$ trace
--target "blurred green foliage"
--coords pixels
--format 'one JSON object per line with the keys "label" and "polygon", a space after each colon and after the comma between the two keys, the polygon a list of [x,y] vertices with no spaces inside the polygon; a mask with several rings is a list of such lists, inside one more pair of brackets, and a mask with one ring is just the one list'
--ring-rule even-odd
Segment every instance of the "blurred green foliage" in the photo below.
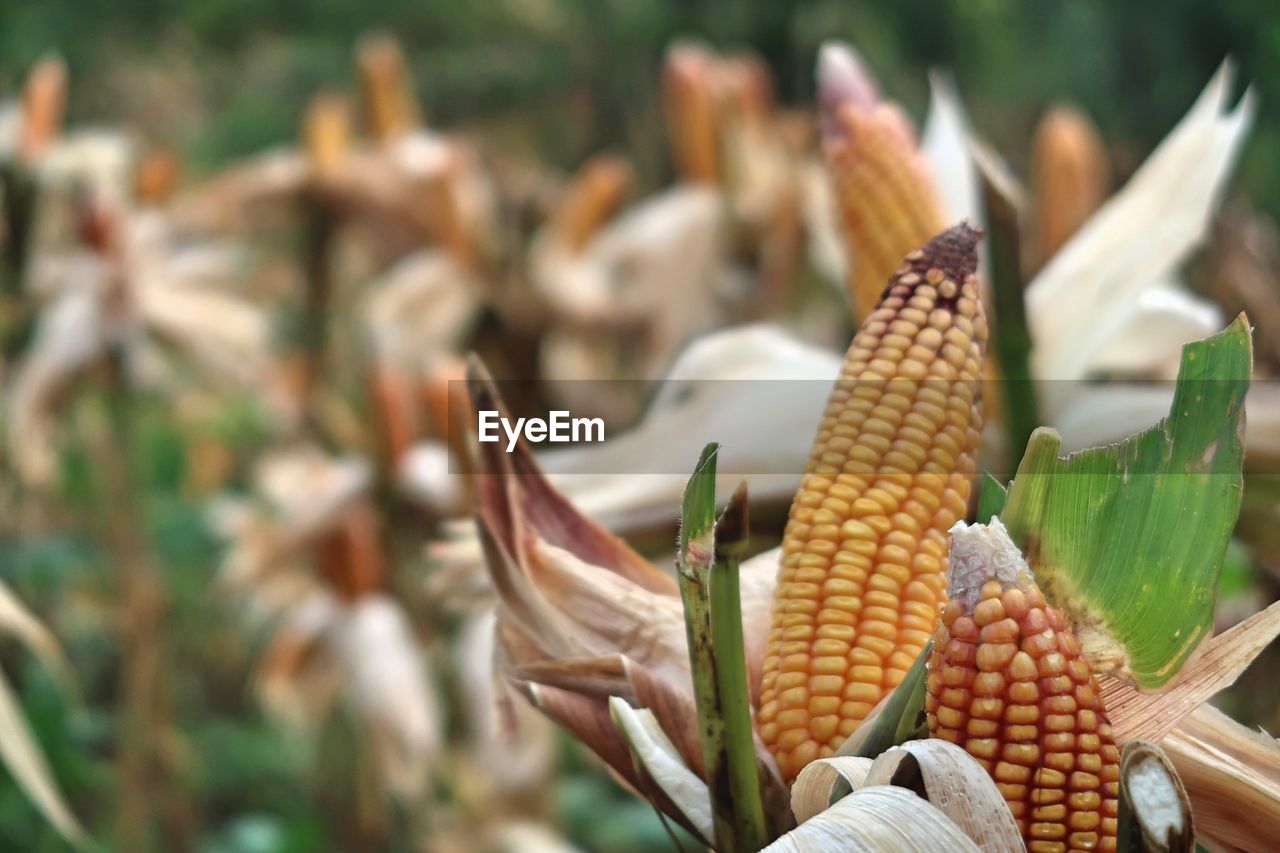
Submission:
{"label": "blurred green foliage", "polygon": [[87,121],[131,120],[158,140],[183,146],[197,172],[293,136],[303,105],[319,86],[352,87],[351,56],[358,35],[377,30],[392,32],[406,44],[428,120],[441,126],[486,127],[494,144],[527,149],[542,160],[569,167],[601,147],[622,147],[634,155],[649,180],[662,180],[666,169],[656,105],[656,73],[664,47],[674,38],[698,37],[724,48],[750,47],[769,60],[786,103],[806,103],[812,96],[812,63],[819,42],[837,36],[858,45],[891,92],[919,113],[924,103],[926,68],[953,68],[977,125],[1015,164],[1024,164],[1031,127],[1050,100],[1077,101],[1096,119],[1113,146],[1122,174],[1127,173],[1183,113],[1223,58],[1231,54],[1262,95],[1262,111],[1240,174],[1256,200],[1275,211],[1280,205],[1280,163],[1266,154],[1280,146],[1280,115],[1269,109],[1269,92],[1280,79],[1280,9],[1270,0],[1129,2],[1022,0],[875,3],[821,0],[788,3],[694,0],[503,0],[470,4],[436,0],[390,0],[373,6],[353,0],[202,0],[124,0],[112,4],[44,0],[0,5],[0,85],[9,89],[38,54],[55,48],[66,56],[74,73],[74,117]]}

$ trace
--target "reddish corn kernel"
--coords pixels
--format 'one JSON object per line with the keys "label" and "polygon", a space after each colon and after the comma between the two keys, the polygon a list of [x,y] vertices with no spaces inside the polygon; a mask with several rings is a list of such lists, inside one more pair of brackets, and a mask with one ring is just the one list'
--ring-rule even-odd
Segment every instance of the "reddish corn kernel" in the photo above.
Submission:
{"label": "reddish corn kernel", "polygon": [[[947,678],[926,679],[927,704],[954,705],[954,714],[947,721],[932,713],[927,718],[932,733],[962,745],[992,775],[1031,850],[1115,849],[1119,757],[1093,677],[1076,641],[1066,633],[1063,621],[1034,588],[1011,586],[997,591],[988,580],[973,600],[972,610],[961,609],[952,622],[968,632],[977,625],[978,639],[965,642],[964,655],[934,655],[929,662],[931,671],[949,673]],[[935,642],[945,651],[958,641],[944,625]],[[966,684],[964,691],[947,687],[946,680]],[[967,683],[955,670],[969,671]]]}

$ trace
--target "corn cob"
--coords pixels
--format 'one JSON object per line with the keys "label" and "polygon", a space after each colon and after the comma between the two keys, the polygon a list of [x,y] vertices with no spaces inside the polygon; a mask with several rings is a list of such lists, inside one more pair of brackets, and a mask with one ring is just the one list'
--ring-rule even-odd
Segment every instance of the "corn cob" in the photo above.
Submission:
{"label": "corn cob", "polygon": [[60,134],[67,93],[67,70],[62,60],[55,56],[48,56],[41,59],[31,71],[25,83],[22,98],[22,124],[18,151],[29,163],[44,153]]}
{"label": "corn cob", "polygon": [[1033,143],[1031,178],[1036,204],[1039,263],[1047,262],[1103,202],[1109,183],[1109,168],[1105,148],[1096,128],[1084,114],[1070,107],[1057,107],[1050,111],[1039,124]]}
{"label": "corn cob", "polygon": [[859,321],[865,319],[877,305],[884,283],[903,255],[943,229],[946,223],[933,183],[906,119],[894,105],[882,102],[871,105],[844,103],[829,117],[824,142],[825,157],[837,203],[846,243],[853,254],[849,290]]}
{"label": "corn cob", "polygon": [[336,93],[326,92],[315,96],[309,105],[303,118],[301,133],[303,146],[308,155],[314,177],[319,182],[331,181],[339,172],[351,149],[351,125],[350,106],[346,98]]}
{"label": "corn cob", "polygon": [[856,334],[828,404],[784,532],[779,579],[764,670],[757,728],[789,780],[811,760],[831,754],[904,675],[933,631],[943,603],[949,528],[965,514],[978,446],[981,420],[980,379],[987,329],[975,274],[977,231],[963,224],[947,231],[909,255],[890,281],[883,300]]}
{"label": "corn cob", "polygon": [[715,58],[706,48],[695,44],[680,44],[670,49],[667,55],[663,77],[663,97],[672,155],[679,178],[685,183],[715,183],[719,177],[720,164],[718,119],[712,80]]}
{"label": "corn cob", "polygon": [[383,36],[366,39],[358,48],[357,60],[361,89],[371,135],[376,141],[387,141],[420,125],[422,121],[402,51],[394,39]]}
{"label": "corn cob", "polygon": [[617,156],[602,153],[588,161],[573,178],[551,220],[551,226],[568,248],[579,252],[617,209],[634,183],[634,175],[627,161]]}
{"label": "corn cob", "polygon": [[926,701],[927,722],[931,734],[962,746],[991,773],[1006,800],[1032,853],[1074,850],[1115,851],[1119,757],[1095,677],[1076,640],[1057,611],[1047,604],[1017,548],[997,518],[990,527],[958,525],[953,532],[949,594],[928,666]]}

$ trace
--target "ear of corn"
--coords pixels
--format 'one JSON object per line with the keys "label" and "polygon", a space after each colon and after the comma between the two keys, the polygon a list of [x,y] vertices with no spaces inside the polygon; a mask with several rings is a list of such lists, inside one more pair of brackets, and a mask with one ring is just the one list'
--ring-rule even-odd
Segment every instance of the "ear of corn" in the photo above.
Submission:
{"label": "ear of corn", "polygon": [[953,532],[950,594],[927,669],[926,710],[930,734],[961,746],[992,774],[1032,853],[1077,850],[1115,851],[1120,757],[1092,670],[1060,614],[1048,604],[998,518],[988,527],[958,525]]}
{"label": "ear of corn", "polygon": [[62,60],[54,55],[40,59],[27,78],[22,95],[22,109],[23,117],[19,149],[23,157],[30,159],[40,156],[54,141],[60,132],[67,94],[67,70]]}
{"label": "ear of corn", "polygon": [[1046,263],[1094,212],[1106,197],[1109,179],[1109,167],[1105,148],[1098,132],[1088,117],[1074,108],[1059,106],[1050,111],[1038,125],[1033,144],[1031,178],[1036,202],[1038,258],[1040,264]]}
{"label": "ear of corn", "polygon": [[422,122],[403,54],[397,42],[390,37],[371,37],[362,42],[358,50],[357,62],[363,99],[371,136],[377,141],[385,141],[414,128]]}
{"label": "ear of corn", "polygon": [[719,174],[719,142],[716,106],[712,83],[714,57],[704,47],[694,44],[680,44],[670,49],[665,63],[663,79],[663,97],[669,136],[677,173],[683,182],[715,184]]}
{"label": "ear of corn", "polygon": [[303,146],[307,153],[315,178],[320,181],[332,179],[340,169],[351,148],[351,123],[350,106],[346,98],[334,93],[321,93],[311,101],[304,116],[301,131]]}
{"label": "ear of corn", "polygon": [[552,226],[570,250],[581,250],[591,238],[616,210],[632,186],[634,176],[628,163],[620,157],[603,154],[594,157],[581,168],[567,189],[552,219]]}
{"label": "ear of corn", "polygon": [[814,758],[830,755],[904,675],[930,636],[943,602],[949,528],[965,514],[979,444],[981,366],[987,331],[975,274],[977,231],[963,225],[950,229],[910,255],[892,279],[882,302],[856,335],[828,404],[785,530],[758,720],[760,734],[789,780]]}
{"label": "ear of corn", "polygon": [[824,93],[824,150],[847,247],[853,253],[849,293],[859,321],[866,319],[878,302],[886,279],[892,274],[902,256],[945,228],[945,218],[932,178],[921,155],[908,120],[894,104],[881,101],[866,102],[871,84],[848,88],[859,95],[838,98],[839,84],[831,83],[836,93]]}

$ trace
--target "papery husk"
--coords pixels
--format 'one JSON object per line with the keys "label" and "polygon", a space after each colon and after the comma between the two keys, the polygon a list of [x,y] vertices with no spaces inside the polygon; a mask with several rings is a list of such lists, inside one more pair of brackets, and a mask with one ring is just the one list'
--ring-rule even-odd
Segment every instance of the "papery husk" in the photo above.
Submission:
{"label": "papery husk", "polygon": [[[1092,358],[1130,322],[1131,310],[1144,290],[1168,281],[1206,233],[1256,109],[1256,97],[1247,92],[1233,109],[1230,105],[1231,63],[1224,63],[1192,107],[1127,183],[1084,224],[1026,287],[1026,310],[1034,342],[1032,365],[1036,378],[1059,380],[1083,378],[1089,374]],[[1070,394],[1046,394],[1044,409],[1050,423],[1070,407]],[[1066,389],[1082,383],[1045,383]]]}
{"label": "papery husk", "polygon": [[349,701],[365,729],[385,785],[393,795],[406,801],[416,800],[424,790],[430,769],[435,765],[441,751],[443,739],[443,715],[428,662],[414,636],[405,611],[396,602],[383,594],[368,594],[349,604],[329,637],[336,659],[344,671],[342,681]]}
{"label": "papery husk", "polygon": [[709,792],[706,783],[687,767],[652,713],[647,709],[634,709],[622,698],[613,697],[608,700],[610,712],[615,724],[623,734],[636,762],[643,771],[662,791],[703,840],[707,841],[715,837]]}
{"label": "papery husk", "polygon": [[[673,577],[653,567],[626,544],[578,513],[575,507],[546,481],[524,442],[519,442],[511,453],[495,442],[478,444],[476,485],[479,528],[492,583],[505,607],[504,620],[513,620],[546,657],[590,657],[619,651],[683,684],[689,677],[681,607]],[[476,411],[504,411],[493,385],[477,361],[469,369],[469,386]]]}
{"label": "papery husk", "polygon": [[1224,632],[1204,641],[1194,657],[1185,665],[1172,686],[1158,693],[1143,692],[1113,677],[1100,674],[1099,681],[1103,702],[1117,740],[1146,739],[1158,741],[1174,730],[1181,720],[1198,709],[1211,697],[1232,684],[1249,665],[1280,633],[1280,601]]}
{"label": "papery husk", "polygon": [[825,811],[831,806],[831,798],[838,788],[846,786],[851,793],[864,787],[874,759],[860,756],[837,756],[813,761],[802,770],[791,787],[791,808],[798,825]]}
{"label": "papery husk", "polygon": [[1195,848],[1192,815],[1187,793],[1169,759],[1157,745],[1149,741],[1135,740],[1125,744],[1121,758],[1120,779],[1121,788],[1118,847],[1135,850],[1139,853],[1191,853]]}
{"label": "papery husk", "polygon": [[368,285],[364,310],[366,325],[378,358],[414,376],[449,361],[467,335],[481,306],[481,285],[472,271],[447,252],[436,250],[422,250],[404,257]]}
{"label": "papery husk", "polygon": [[938,808],[986,853],[1019,853],[1024,850],[1024,842],[1007,804],[989,773],[961,747],[939,739],[930,739],[906,742],[879,755],[869,769],[863,785],[872,786],[890,784],[909,788]]}
{"label": "papery husk", "polygon": [[[605,700],[617,696],[637,708],[646,708],[651,712],[687,767],[700,778],[706,779],[705,755],[701,741],[697,711],[691,691],[687,686],[673,684],[646,667],[622,655],[612,655],[603,657],[544,661],[509,668],[510,676],[514,681],[534,683],[571,691],[582,696]],[[771,756],[757,736],[754,744],[762,797],[770,825],[778,832],[792,826],[787,789]]]}
{"label": "papery husk", "polygon": [[1240,850],[1249,851],[1275,849],[1276,827],[1280,825],[1280,743],[1265,733],[1250,730],[1208,705],[1202,705],[1159,743],[1175,768],[1190,798],[1198,841],[1214,850]]}
{"label": "papery husk", "polygon": [[521,684],[521,688],[534,706],[563,727],[605,762],[623,783],[653,804],[655,808],[696,836],[700,832],[670,800],[665,793],[636,762],[626,739],[612,718],[607,700],[588,697],[569,691],[537,684]]}
{"label": "papery husk", "polygon": [[959,827],[934,806],[904,788],[889,786],[865,787],[842,799],[830,808],[805,822],[764,849],[763,853],[830,853],[834,851],[865,851],[869,853],[968,853],[981,850]]}

